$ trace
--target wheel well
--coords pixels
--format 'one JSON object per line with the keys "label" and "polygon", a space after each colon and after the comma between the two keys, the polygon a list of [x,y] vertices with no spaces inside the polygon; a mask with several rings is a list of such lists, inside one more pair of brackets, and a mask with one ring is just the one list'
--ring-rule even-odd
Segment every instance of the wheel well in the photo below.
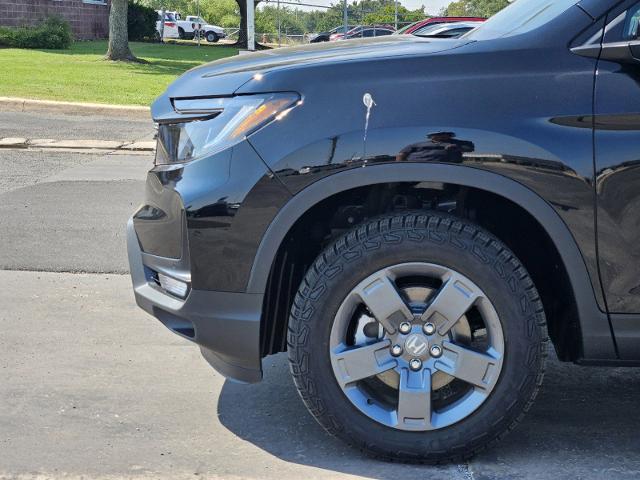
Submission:
{"label": "wheel well", "polygon": [[450,184],[423,182],[400,182],[371,185],[340,192],[321,201],[305,212],[290,229],[280,245],[269,274],[264,303],[261,330],[261,351],[263,356],[286,350],[286,335],[289,312],[298,287],[308,268],[323,249],[336,238],[357,225],[379,215],[409,210],[433,210],[444,211],[477,223],[503,241],[518,257],[530,274],[541,296],[547,319],[550,337],[561,360],[574,360],[580,356],[579,324],[576,302],[567,272],[555,245],[539,222],[523,208],[508,199],[484,190]]}

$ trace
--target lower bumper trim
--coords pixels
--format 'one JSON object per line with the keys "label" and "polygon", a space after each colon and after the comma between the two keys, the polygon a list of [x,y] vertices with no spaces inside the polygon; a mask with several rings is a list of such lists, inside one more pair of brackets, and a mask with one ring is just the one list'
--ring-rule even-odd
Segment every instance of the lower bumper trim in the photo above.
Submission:
{"label": "lower bumper trim", "polygon": [[256,383],[262,381],[262,372],[261,368],[256,369],[252,368],[247,368],[232,364],[225,361],[214,351],[201,346],[201,353],[205,360],[217,371],[228,379],[241,383]]}
{"label": "lower bumper trim", "polygon": [[196,290],[191,290],[186,299],[182,300],[162,292],[157,286],[151,284],[145,272],[145,267],[152,270],[155,266],[146,264],[154,259],[150,256],[143,256],[131,220],[127,229],[127,241],[130,267],[136,302],[143,309],[155,317],[175,333],[199,345],[206,360],[224,376],[241,382],[250,383],[261,381],[262,375],[260,348],[260,321],[264,295],[243,293]]}

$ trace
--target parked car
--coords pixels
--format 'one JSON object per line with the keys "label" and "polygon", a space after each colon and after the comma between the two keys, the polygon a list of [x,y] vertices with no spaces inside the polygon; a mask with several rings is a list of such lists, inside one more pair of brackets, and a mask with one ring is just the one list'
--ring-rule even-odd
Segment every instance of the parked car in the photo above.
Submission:
{"label": "parked car", "polygon": [[347,34],[346,39],[361,38],[379,37],[380,36],[390,35],[394,33],[394,29],[387,27],[363,27],[363,28],[352,32]]}
{"label": "parked car", "polygon": [[[338,34],[343,34],[345,30],[343,25],[336,27],[331,30],[327,32],[323,32],[315,34],[312,34],[309,38],[310,43],[315,43],[326,42],[330,40],[331,35]],[[349,30],[353,28],[353,25],[348,25],[347,29]]]}
{"label": "parked car", "polygon": [[430,38],[456,38],[461,36],[482,24],[482,22],[453,22],[455,23],[431,24],[414,31],[413,35]]}
{"label": "parked car", "polygon": [[[383,31],[381,30],[389,30],[394,33],[393,27],[385,25],[368,26],[366,25],[358,25],[347,31],[346,35],[341,33],[332,34],[330,37],[330,41],[342,40],[346,38],[348,39],[355,38],[359,38],[363,37],[363,33],[365,29],[368,30],[366,37],[378,36],[373,34]],[[387,35],[387,33],[380,33],[380,35]]]}
{"label": "parked car", "polygon": [[202,17],[196,16],[186,16],[184,20],[178,20],[177,22],[179,37],[182,39],[193,39],[197,31],[201,31],[201,36],[209,42],[214,43],[226,36],[223,28],[215,25],[208,24]]}
{"label": "parked car", "polygon": [[248,54],[203,65],[182,75],[152,104],[152,118],[159,124],[156,163],[148,175],[145,201],[128,223],[129,262],[136,302],[175,333],[198,344],[209,363],[224,375],[245,383],[262,379],[261,358],[286,351],[295,383],[310,412],[327,431],[375,457],[426,462],[459,462],[495,443],[519,424],[540,390],[549,345],[561,361],[610,366],[640,366],[640,168],[639,1],[635,0],[518,0],[463,37],[436,40],[407,35],[347,42],[332,50],[316,45]]}
{"label": "parked car", "polygon": [[395,34],[414,34],[416,31],[429,25],[449,23],[460,22],[466,22],[477,21],[481,22],[487,20],[482,17],[431,17],[426,19],[415,22],[404,27],[398,30]]}
{"label": "parked car", "polygon": [[[173,12],[165,12],[164,17],[164,25],[163,38],[179,38],[178,28],[176,24],[176,20]],[[158,38],[159,38],[162,30],[161,29],[162,11],[157,10],[158,17],[156,23],[156,30]]]}
{"label": "parked car", "polygon": [[[334,41],[342,39],[345,37],[345,33],[342,31],[338,31],[336,32],[331,34],[329,38],[329,41]],[[361,29],[364,27],[361,25],[357,25],[349,28],[346,35],[348,35],[353,32],[357,30]]]}

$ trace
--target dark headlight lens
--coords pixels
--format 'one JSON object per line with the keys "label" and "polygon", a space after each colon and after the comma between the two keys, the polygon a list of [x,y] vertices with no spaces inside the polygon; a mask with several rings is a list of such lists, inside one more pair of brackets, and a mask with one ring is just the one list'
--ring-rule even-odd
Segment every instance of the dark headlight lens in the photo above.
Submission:
{"label": "dark headlight lens", "polygon": [[[156,165],[164,165],[187,162],[213,154],[236,144],[261,127],[272,121],[282,119],[301,99],[296,93],[275,93],[273,94],[240,96],[229,98],[174,100],[174,107],[177,112],[190,116],[191,121],[160,124],[158,130],[158,142],[156,156]],[[193,115],[203,115],[194,119]]]}

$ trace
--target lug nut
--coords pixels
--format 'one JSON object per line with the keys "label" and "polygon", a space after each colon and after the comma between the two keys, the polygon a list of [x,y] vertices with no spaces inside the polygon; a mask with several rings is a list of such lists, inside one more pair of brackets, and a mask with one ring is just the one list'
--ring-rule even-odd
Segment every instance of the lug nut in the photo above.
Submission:
{"label": "lug nut", "polygon": [[420,370],[422,366],[422,362],[421,360],[417,358],[410,359],[409,366],[411,370],[416,371]]}
{"label": "lug nut", "polygon": [[391,347],[391,352],[392,356],[397,357],[401,355],[403,351],[402,347],[401,346],[396,344]]}
{"label": "lug nut", "polygon": [[427,323],[423,325],[423,330],[425,334],[430,335],[434,334],[436,330],[436,328],[434,324],[432,323]]}
{"label": "lug nut", "polygon": [[399,330],[402,334],[406,334],[410,332],[411,330],[411,324],[408,322],[402,322],[399,326]]}
{"label": "lug nut", "polygon": [[442,354],[442,348],[438,345],[433,345],[432,347],[431,345],[430,353],[432,357],[440,357]]}

